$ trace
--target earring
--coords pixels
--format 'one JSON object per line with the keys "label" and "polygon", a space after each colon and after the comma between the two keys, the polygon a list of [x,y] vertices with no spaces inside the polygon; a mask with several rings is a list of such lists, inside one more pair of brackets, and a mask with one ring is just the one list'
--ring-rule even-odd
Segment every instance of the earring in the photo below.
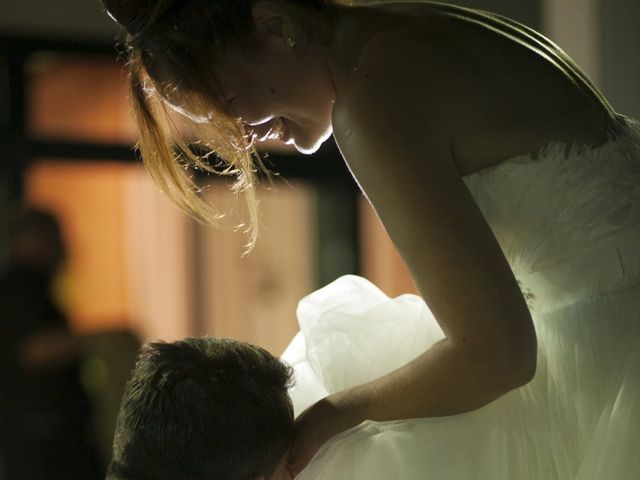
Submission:
{"label": "earring", "polygon": [[290,37],[286,37],[285,40],[286,45],[292,48],[294,47],[296,43],[294,39],[293,38],[289,36]]}

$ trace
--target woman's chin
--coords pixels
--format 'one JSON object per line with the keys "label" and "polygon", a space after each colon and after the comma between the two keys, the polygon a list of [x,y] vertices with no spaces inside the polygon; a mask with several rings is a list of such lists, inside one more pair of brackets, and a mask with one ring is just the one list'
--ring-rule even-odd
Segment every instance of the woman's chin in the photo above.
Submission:
{"label": "woman's chin", "polygon": [[327,139],[331,136],[332,132],[330,129],[329,131],[318,137],[314,138],[293,138],[292,143],[293,145],[299,153],[307,155],[315,153]]}
{"label": "woman's chin", "polygon": [[310,147],[305,145],[306,146],[298,145],[298,144],[294,142],[293,144],[297,151],[302,154],[307,155],[309,155],[315,153],[319,148],[321,144],[321,143],[314,145]]}

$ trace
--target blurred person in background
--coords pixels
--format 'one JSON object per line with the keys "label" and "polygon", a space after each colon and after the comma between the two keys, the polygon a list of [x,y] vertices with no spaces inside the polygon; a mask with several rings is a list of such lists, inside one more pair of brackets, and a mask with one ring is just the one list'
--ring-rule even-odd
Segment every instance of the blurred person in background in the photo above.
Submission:
{"label": "blurred person in background", "polygon": [[52,288],[58,271],[67,254],[58,220],[48,211],[30,208],[20,208],[11,213],[7,228],[9,251],[8,263],[0,276],[0,381],[4,389],[0,401],[0,455],[5,466],[6,480],[91,479],[103,478],[103,473],[93,442],[91,407],[79,377],[79,341],[70,329],[65,314],[56,304]]}

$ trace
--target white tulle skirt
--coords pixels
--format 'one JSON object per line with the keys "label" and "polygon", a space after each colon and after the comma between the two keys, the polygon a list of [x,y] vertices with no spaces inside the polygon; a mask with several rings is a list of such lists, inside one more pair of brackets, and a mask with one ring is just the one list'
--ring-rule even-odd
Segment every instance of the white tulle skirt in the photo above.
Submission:
{"label": "white tulle skirt", "polygon": [[[578,301],[534,316],[539,344],[538,370],[533,381],[476,411],[454,416],[390,422],[366,422],[335,437],[322,448],[298,478],[302,480],[312,479],[387,480],[391,479],[486,480],[640,480],[640,284],[635,284],[619,290]],[[327,394],[372,380],[410,361],[444,336],[423,300],[415,295],[404,295],[391,300],[367,280],[354,276],[346,276],[302,299],[298,311],[300,331],[281,357],[294,367],[296,384],[290,391],[296,414]]]}

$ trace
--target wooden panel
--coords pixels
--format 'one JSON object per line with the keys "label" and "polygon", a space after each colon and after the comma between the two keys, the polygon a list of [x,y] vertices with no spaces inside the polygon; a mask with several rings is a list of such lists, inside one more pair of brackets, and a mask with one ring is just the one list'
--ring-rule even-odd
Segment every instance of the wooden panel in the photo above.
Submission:
{"label": "wooden panel", "polygon": [[[279,183],[273,190],[260,189],[261,207],[261,235],[254,251],[247,257],[241,258],[245,237],[239,232],[234,232],[230,227],[239,221],[240,216],[231,212],[224,228],[218,229],[208,228],[203,232],[201,268],[203,280],[204,334],[234,338],[262,346],[277,356],[281,353],[298,329],[295,312],[298,301],[314,289],[314,241],[313,192],[297,182],[290,186]],[[215,184],[209,193],[215,204],[225,211],[233,210],[234,201],[224,183],[220,182]],[[236,204],[235,213],[242,209]]]}
{"label": "wooden panel", "polygon": [[158,188],[144,169],[138,168],[129,173],[125,181],[125,209],[123,213],[125,226],[124,239],[126,246],[125,259],[129,293],[129,308],[132,325],[144,341],[160,339],[170,341],[197,334],[194,328],[194,281],[193,221],[174,206]]}

